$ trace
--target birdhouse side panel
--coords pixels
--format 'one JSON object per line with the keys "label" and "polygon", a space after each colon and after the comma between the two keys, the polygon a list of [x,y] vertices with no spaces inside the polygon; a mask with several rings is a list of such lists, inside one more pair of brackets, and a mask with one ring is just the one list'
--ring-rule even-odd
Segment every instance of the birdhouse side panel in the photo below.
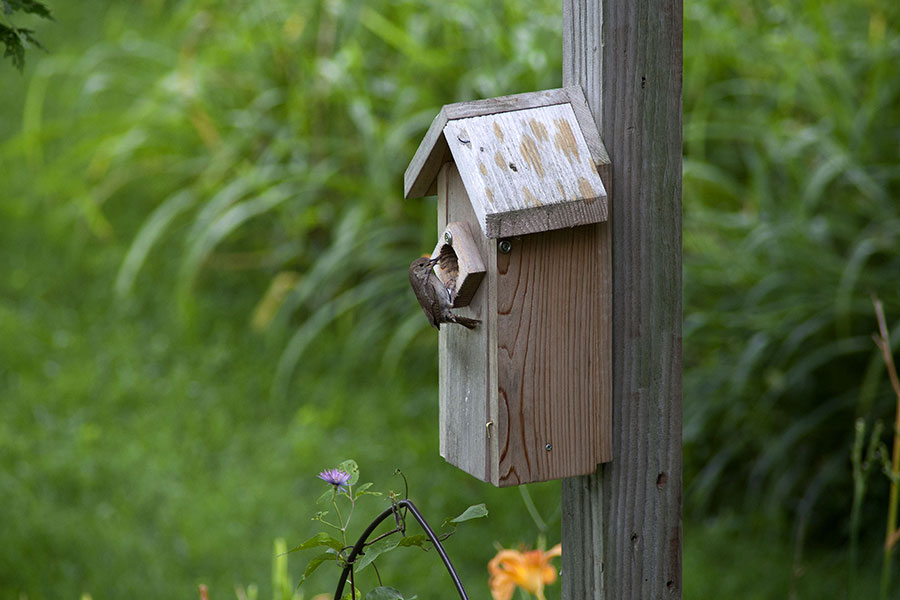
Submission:
{"label": "birdhouse side panel", "polygon": [[609,257],[598,231],[601,224],[511,238],[511,252],[497,255],[498,331],[498,375],[499,485],[504,486],[593,473],[598,463],[609,460],[611,424],[610,302]]}
{"label": "birdhouse side panel", "polygon": [[[496,480],[496,469],[492,467],[492,445],[497,446],[491,414],[491,401],[496,405],[496,274],[487,272],[468,305],[453,310],[456,314],[482,320],[472,331],[453,324],[442,324],[439,334],[439,378],[440,454],[450,463],[485,482]],[[448,222],[468,222],[471,230],[478,234],[471,236],[486,264],[494,265],[496,252],[495,245],[481,235],[464,187],[454,163],[446,163],[438,176],[438,233],[443,233]]]}

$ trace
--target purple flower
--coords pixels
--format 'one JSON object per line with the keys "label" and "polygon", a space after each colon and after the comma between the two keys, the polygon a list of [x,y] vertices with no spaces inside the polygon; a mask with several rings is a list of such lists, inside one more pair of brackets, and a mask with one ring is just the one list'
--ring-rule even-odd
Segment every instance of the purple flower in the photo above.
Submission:
{"label": "purple flower", "polygon": [[336,469],[326,469],[318,474],[318,478],[334,486],[339,489],[341,489],[346,486],[351,477],[351,475],[339,469],[335,468]]}

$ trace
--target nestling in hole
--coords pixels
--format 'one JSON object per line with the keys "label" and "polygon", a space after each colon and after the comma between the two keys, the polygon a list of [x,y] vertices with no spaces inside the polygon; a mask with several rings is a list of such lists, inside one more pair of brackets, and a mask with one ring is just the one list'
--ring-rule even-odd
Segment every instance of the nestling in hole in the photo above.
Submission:
{"label": "nestling in hole", "polygon": [[455,299],[456,293],[456,285],[459,274],[458,258],[454,249],[450,244],[443,244],[439,252],[437,267],[437,274],[444,285],[450,292],[451,302]]}

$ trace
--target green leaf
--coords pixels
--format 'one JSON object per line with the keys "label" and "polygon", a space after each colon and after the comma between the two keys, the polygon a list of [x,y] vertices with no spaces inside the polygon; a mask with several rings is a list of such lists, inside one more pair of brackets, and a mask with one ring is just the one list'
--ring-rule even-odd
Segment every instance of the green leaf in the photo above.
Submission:
{"label": "green leaf", "polygon": [[24,48],[18,30],[0,24],[0,41],[4,44],[5,48],[4,57],[10,57],[15,67],[21,72],[24,66]]}
{"label": "green leaf", "polygon": [[366,483],[359,486],[355,493],[355,498],[359,499],[358,498],[363,495],[370,495],[379,496],[382,494],[379,492],[370,492],[366,491],[374,484],[371,481]]}
{"label": "green leaf", "polygon": [[348,485],[353,486],[358,482],[360,473],[358,465],[355,460],[349,459],[342,462],[338,465],[338,469],[350,475],[351,476],[348,482]]}
{"label": "green leaf", "polygon": [[430,544],[430,540],[428,540],[427,536],[423,534],[418,534],[416,535],[403,537],[400,541],[399,544],[400,547],[404,547],[417,546],[427,551],[428,547],[426,543]]}
{"label": "green leaf", "polygon": [[404,600],[400,592],[396,589],[384,586],[380,586],[369,591],[365,596],[365,600]]}
{"label": "green leaf", "polygon": [[473,519],[486,517],[489,514],[485,504],[481,504],[473,505],[469,507],[460,515],[452,519],[448,519],[445,523],[459,523]]}
{"label": "green leaf", "polygon": [[33,30],[22,28],[10,27],[0,24],[0,43],[3,43],[5,47],[4,57],[10,57],[15,67],[21,72],[24,67],[24,62],[25,48],[29,44],[41,49],[45,49],[37,39],[33,37]]}
{"label": "green leaf", "polygon": [[[24,66],[26,46],[32,45],[38,48],[44,48],[33,35],[33,30],[0,24],[0,42],[4,47],[4,58],[10,58],[16,68],[21,72]],[[16,11],[20,11],[35,14],[44,18],[53,20],[49,10],[43,3],[36,0],[2,0],[3,13],[9,15]]]}
{"label": "green leaf", "polygon": [[8,15],[15,10],[37,15],[46,19],[53,20],[53,18],[48,7],[43,3],[36,0],[3,0],[4,8]]}
{"label": "green leaf", "polygon": [[381,555],[395,549],[403,538],[397,536],[393,536],[376,542],[365,548],[364,553],[360,559],[356,561],[355,568],[356,572],[360,572]]}
{"label": "green leaf", "polygon": [[324,552],[313,557],[307,565],[303,575],[300,578],[297,587],[298,587],[322,565],[325,561],[332,560],[336,559],[336,554],[329,552]]}
{"label": "green leaf", "polygon": [[335,493],[335,489],[334,486],[330,486],[327,490],[321,494],[319,498],[316,501],[317,505],[331,500]]}
{"label": "green leaf", "polygon": [[412,536],[385,538],[365,548],[365,552],[360,559],[356,560],[355,569],[357,572],[361,571],[375,560],[381,555],[400,547],[418,546],[424,550],[429,549],[425,544],[430,543],[424,534],[420,534]]}
{"label": "green leaf", "polygon": [[338,540],[324,532],[320,532],[294,548],[288,551],[287,553],[303,550],[315,547],[325,546],[329,547],[338,552],[340,552],[344,547],[342,543]]}

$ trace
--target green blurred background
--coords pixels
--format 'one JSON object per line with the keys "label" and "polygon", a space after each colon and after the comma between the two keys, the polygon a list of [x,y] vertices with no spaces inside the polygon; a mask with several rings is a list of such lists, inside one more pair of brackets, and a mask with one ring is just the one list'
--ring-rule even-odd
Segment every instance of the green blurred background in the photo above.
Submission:
{"label": "green blurred background", "polygon": [[[259,598],[284,597],[270,574],[276,537],[293,546],[313,534],[319,471],[351,456],[379,490],[403,489],[392,471],[403,468],[413,500],[436,522],[477,502],[487,502],[489,519],[467,523],[446,544],[474,598],[488,596],[486,566],[496,546],[534,545],[538,531],[516,489],[495,490],[445,464],[437,454],[436,341],[408,291],[405,270],[411,258],[434,245],[435,199],[402,201],[401,175],[435,113],[443,103],[556,87],[561,83],[561,8],[555,0],[421,3],[410,0],[97,1],[50,4],[57,21],[33,23],[48,52],[30,50],[22,76],[5,60],[0,67],[0,598],[192,598],[204,582],[213,600],[235,597],[235,585],[259,584]],[[694,2],[685,2],[684,139],[684,598],[874,598],[878,585],[888,487],[879,465],[868,464],[866,493],[851,527],[854,481],[850,457],[857,418],[869,430],[884,421],[881,441],[889,443],[895,402],[871,335],[876,327],[869,294],[882,297],[892,330],[900,330],[900,10],[896,0]],[[382,560],[385,582],[423,597],[452,597],[437,557],[412,550]],[[549,523],[548,544],[559,541],[558,483],[529,486],[538,509]],[[304,584],[305,597],[334,589],[333,570]],[[297,581],[305,557],[291,554],[288,576]],[[370,498],[359,510],[374,515],[386,501]]]}

